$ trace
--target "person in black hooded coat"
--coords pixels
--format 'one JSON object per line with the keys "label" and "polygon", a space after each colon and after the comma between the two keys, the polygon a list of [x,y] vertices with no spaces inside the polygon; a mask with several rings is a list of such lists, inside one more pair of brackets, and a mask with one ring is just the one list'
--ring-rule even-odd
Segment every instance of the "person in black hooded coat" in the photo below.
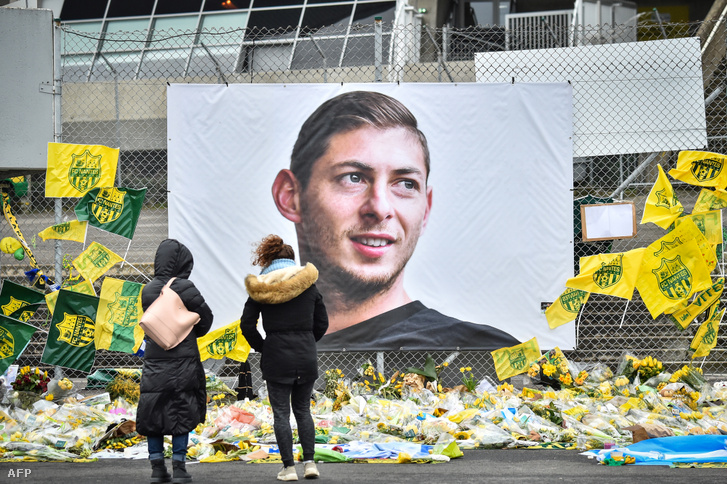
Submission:
{"label": "person in black hooded coat", "polygon": [[[245,279],[245,285],[249,295],[241,317],[241,332],[252,348],[261,354],[261,364],[262,375],[267,384],[269,401],[273,411],[274,431],[283,466],[277,476],[280,481],[296,481],[297,475],[294,465],[292,430],[290,424],[291,405],[297,423],[299,439],[303,453],[305,478],[316,478],[320,475],[314,461],[315,447],[315,427],[310,411],[310,404],[313,388],[318,375],[318,365],[316,343],[325,333],[328,327],[328,316],[323,300],[315,285],[319,272],[310,262],[304,266],[296,266],[294,250],[277,235],[269,235],[260,242],[254,252],[253,264],[264,268],[259,275],[249,274]],[[258,320],[261,315],[265,338],[258,331]]]}
{"label": "person in black hooded coat", "polygon": [[142,306],[145,311],[158,297],[163,287],[173,277],[177,277],[170,286],[179,296],[187,309],[200,315],[200,320],[185,339],[178,346],[166,351],[149,338],[145,336],[145,349],[140,391],[140,398],[137,409],[136,426],[138,433],[147,437],[150,461],[153,469],[151,482],[169,482],[171,478],[164,463],[163,440],[165,435],[172,435],[172,456],[174,483],[191,482],[191,476],[186,472],[185,465],[189,432],[206,419],[206,388],[205,377],[196,340],[208,332],[213,322],[213,314],[199,291],[189,279],[193,266],[193,256],[188,248],[175,239],[166,239],[159,244],[154,261],[154,279],[144,286],[142,293]]}

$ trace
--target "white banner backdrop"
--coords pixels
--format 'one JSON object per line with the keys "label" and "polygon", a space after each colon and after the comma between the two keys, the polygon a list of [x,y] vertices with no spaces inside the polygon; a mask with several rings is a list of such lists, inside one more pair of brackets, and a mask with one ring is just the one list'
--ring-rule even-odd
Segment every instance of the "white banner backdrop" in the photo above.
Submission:
{"label": "white banner backdrop", "polygon": [[553,49],[477,53],[474,59],[478,82],[570,82],[573,86],[573,155],[579,157],[662,151],[674,151],[705,148],[707,144],[705,105],[702,72],[700,39],[695,37],[649,41],[582,46]]}
{"label": "white banner backdrop", "polygon": [[536,335],[542,348],[573,348],[575,341],[574,323],[550,331],[540,303],[554,301],[564,289],[564,281],[573,275],[572,122],[572,90],[567,83],[537,84],[250,84],[214,85],[174,84],[168,87],[168,148],[169,236],[185,243],[193,252],[196,266],[191,276],[212,308],[217,328],[240,318],[246,297],[243,280],[246,274],[260,272],[250,264],[252,247],[263,237],[274,232],[297,249],[294,224],[278,213],[270,189],[279,170],[289,168],[291,151],[303,122],[322,102],[344,92],[360,90],[381,92],[397,99],[412,111],[428,140],[431,157],[429,185],[433,187],[433,204],[428,224],[405,271],[405,286],[409,296],[447,315],[500,328],[523,342]]}

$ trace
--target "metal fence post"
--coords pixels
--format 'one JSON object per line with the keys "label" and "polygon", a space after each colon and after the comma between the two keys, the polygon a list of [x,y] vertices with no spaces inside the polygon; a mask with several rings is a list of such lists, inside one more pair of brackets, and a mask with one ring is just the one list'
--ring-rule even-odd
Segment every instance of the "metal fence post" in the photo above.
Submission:
{"label": "metal fence post", "polygon": [[374,49],[374,65],[375,67],[374,82],[381,82],[382,80],[383,37],[382,30],[382,17],[375,17],[374,32],[375,30]]}
{"label": "metal fence post", "polygon": [[[62,86],[62,69],[61,40],[62,30],[58,23],[54,23],[54,53],[53,57],[54,81],[53,93],[54,99],[54,142],[62,142],[62,98],[61,94]],[[55,247],[54,281],[60,285],[62,281],[62,240],[56,240],[54,245]],[[63,214],[62,198],[56,198],[54,204],[54,216],[55,224],[61,223]]]}

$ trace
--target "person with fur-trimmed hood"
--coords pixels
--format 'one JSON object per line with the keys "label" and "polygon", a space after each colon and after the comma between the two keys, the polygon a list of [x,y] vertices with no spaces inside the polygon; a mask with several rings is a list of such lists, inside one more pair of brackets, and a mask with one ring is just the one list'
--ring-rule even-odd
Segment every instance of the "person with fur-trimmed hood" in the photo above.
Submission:
{"label": "person with fur-trimmed hood", "polygon": [[[208,333],[213,321],[213,314],[200,292],[189,278],[194,264],[192,253],[185,245],[174,239],[165,239],[158,247],[154,262],[154,277],[142,290],[142,307],[145,311],[159,296],[162,289],[171,278],[176,277],[170,287],[177,293],[188,310],[199,314],[200,320],[180,344],[167,351],[145,336],[146,347],[144,355],[140,391],[140,398],[137,409],[136,428],[140,435],[146,436],[152,469],[151,483],[173,482],[178,483],[187,483],[193,480],[187,472],[185,464],[189,432],[206,419],[206,383],[196,339]],[[173,477],[168,473],[164,460],[164,435],[172,435],[172,453]]]}
{"label": "person with fur-trimmed hood", "polygon": [[[303,450],[304,474],[305,478],[317,478],[319,473],[314,462],[315,440],[315,429],[310,410],[310,401],[314,385],[318,375],[318,364],[316,343],[328,330],[328,318],[322,297],[315,286],[318,276],[317,268],[309,263],[302,267],[296,264],[294,250],[277,235],[269,235],[260,242],[253,253],[253,264],[263,267],[260,275],[249,274],[244,281],[249,295],[241,317],[241,330],[251,347],[261,354],[261,365],[262,375],[267,384],[268,394],[274,417],[274,431],[284,466],[277,475],[277,480],[294,481],[298,479],[294,465],[292,432],[290,425],[290,414],[291,404],[298,428],[299,439]],[[262,314],[263,328],[267,337],[262,337],[257,328],[258,317]]]}

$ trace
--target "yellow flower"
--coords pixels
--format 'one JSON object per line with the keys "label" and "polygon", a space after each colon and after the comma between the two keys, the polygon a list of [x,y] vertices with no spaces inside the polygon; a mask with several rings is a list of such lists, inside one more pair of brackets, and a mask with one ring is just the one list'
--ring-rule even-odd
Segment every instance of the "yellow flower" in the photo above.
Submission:
{"label": "yellow flower", "polygon": [[442,366],[447,367],[449,366],[449,362],[446,361],[442,363]]}
{"label": "yellow flower", "polygon": [[543,373],[544,375],[549,377],[553,375],[556,371],[557,370],[555,366],[556,365],[548,364],[550,363],[545,363],[542,368]]}
{"label": "yellow flower", "polygon": [[45,400],[50,401],[52,401],[54,398],[53,394],[48,394],[45,398]]}
{"label": "yellow flower", "polygon": [[464,367],[460,367],[460,372],[463,373],[465,372],[465,368]]}
{"label": "yellow flower", "polygon": [[464,368],[467,370],[465,371],[471,371],[472,369],[472,368],[468,366],[469,367]]}

